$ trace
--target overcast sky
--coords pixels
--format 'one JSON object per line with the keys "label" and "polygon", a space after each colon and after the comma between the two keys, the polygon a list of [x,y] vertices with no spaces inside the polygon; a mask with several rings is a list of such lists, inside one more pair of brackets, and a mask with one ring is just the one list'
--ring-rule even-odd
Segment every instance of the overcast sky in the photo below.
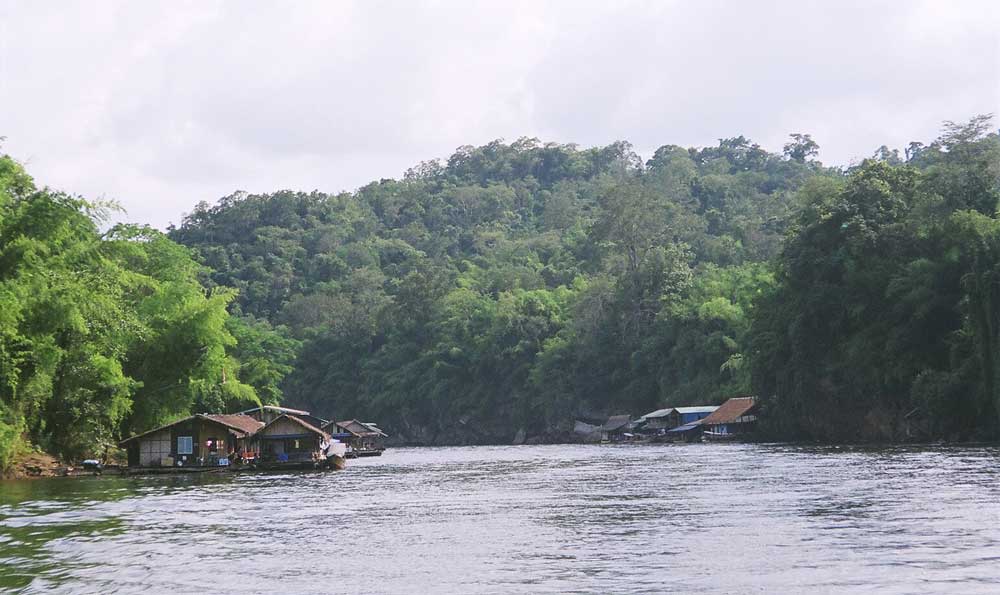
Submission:
{"label": "overcast sky", "polygon": [[117,199],[127,210],[126,219],[165,227],[202,200],[213,201],[236,190],[352,190],[375,178],[396,177],[423,159],[448,156],[457,146],[525,136],[589,146],[625,139],[646,157],[660,144],[711,145],[719,138],[741,134],[778,151],[791,131],[811,133],[821,146],[820,158],[827,164],[847,164],[871,154],[882,143],[901,148],[911,140],[932,140],[944,119],[959,120],[1000,108],[1000,1],[725,2],[688,1],[630,2],[535,1],[339,2],[41,2],[0,0],[0,136],[7,136],[2,149],[26,164],[39,183],[93,198]]}

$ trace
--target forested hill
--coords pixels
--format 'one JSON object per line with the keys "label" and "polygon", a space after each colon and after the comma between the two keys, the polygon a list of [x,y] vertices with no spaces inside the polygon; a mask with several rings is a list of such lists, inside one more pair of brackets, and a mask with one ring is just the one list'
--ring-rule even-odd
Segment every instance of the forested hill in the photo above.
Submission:
{"label": "forested hill", "polygon": [[770,153],[743,137],[723,139],[713,148],[662,147],[644,163],[626,142],[589,150],[527,139],[461,148],[445,162],[423,162],[400,180],[383,180],[341,195],[282,192],[264,196],[239,194],[196,208],[169,237],[195,249],[212,272],[210,282],[240,290],[234,306],[245,317],[268,320],[301,344],[292,372],[284,381],[286,401],[322,414],[377,419],[397,434],[416,441],[507,441],[521,428],[529,436],[558,434],[578,418],[599,418],[614,412],[642,413],[661,406],[714,402],[751,391],[764,397],[781,436],[838,439],[900,439],[903,425],[936,434],[991,434],[997,418],[983,349],[993,343],[977,334],[968,267],[983,260],[986,240],[997,203],[997,136],[987,135],[988,118],[967,123],[947,125],[940,139],[899,152],[882,146],[865,163],[846,169],[824,167],[814,159],[818,146],[808,135],[793,135],[781,155]]}
{"label": "forested hill", "polygon": [[509,441],[520,428],[530,436],[566,430],[577,416],[599,418],[613,412],[641,413],[664,404],[716,401],[751,389],[744,359],[752,301],[775,284],[767,262],[778,254],[784,234],[801,208],[801,189],[834,188],[842,175],[812,160],[817,147],[808,136],[797,136],[782,155],[771,154],[742,137],[721,140],[719,146],[700,150],[664,145],[644,164],[627,142],[586,150],[528,139],[461,148],[445,162],[424,162],[400,180],[381,180],[350,194],[280,192],[264,196],[239,194],[197,207],[169,237],[196,250],[210,270],[212,283],[240,290],[234,306],[244,316],[267,320],[302,343],[294,369],[284,383],[286,402],[325,415],[379,420],[394,434],[421,441]]}
{"label": "forested hill", "polygon": [[117,439],[185,415],[281,401],[328,417],[376,420],[397,438],[420,443],[510,442],[516,435],[551,440],[565,436],[574,421],[758,394],[767,428],[775,438],[862,439],[997,438],[1000,421],[1000,141],[985,116],[960,124],[947,124],[938,140],[911,143],[902,154],[882,146],[865,162],[846,168],[827,168],[815,160],[818,147],[808,135],[793,135],[781,154],[770,153],[741,136],[704,149],[665,145],[643,162],[626,142],[588,149],[530,140],[461,148],[445,162],[424,162],[398,180],[381,180],[351,193],[236,194],[197,208],[167,234],[133,224],[106,227],[107,206],[40,187],[13,158],[0,156],[0,468],[31,445],[73,458],[104,453]]}

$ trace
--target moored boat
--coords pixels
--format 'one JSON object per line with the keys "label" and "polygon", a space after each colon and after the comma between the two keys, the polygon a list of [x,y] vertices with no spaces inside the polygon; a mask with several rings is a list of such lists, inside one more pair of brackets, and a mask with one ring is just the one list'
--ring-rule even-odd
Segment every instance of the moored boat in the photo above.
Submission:
{"label": "moored boat", "polygon": [[714,431],[709,431],[707,430],[702,432],[701,437],[706,441],[735,441],[739,436],[738,434],[731,434]]}

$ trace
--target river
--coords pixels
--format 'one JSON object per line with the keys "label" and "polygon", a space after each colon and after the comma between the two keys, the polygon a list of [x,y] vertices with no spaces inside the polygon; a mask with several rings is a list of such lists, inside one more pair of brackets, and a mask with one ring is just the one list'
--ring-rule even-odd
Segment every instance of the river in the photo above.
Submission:
{"label": "river", "polygon": [[925,447],[869,448],[694,444],[631,446],[528,446],[391,449],[381,458],[352,460],[342,472],[200,477],[63,479],[0,482],[0,590],[30,593],[433,593],[856,593],[1000,593],[1000,449],[993,447]]}

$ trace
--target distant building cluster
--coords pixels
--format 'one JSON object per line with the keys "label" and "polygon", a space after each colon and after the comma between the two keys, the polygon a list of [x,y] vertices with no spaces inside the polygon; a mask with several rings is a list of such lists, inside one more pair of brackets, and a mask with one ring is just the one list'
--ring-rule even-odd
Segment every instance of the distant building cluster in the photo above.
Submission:
{"label": "distant building cluster", "polygon": [[613,415],[604,422],[592,424],[578,419],[575,426],[575,433],[605,442],[649,441],[654,442],[730,441],[746,438],[754,431],[757,420],[758,400],[751,396],[742,396],[729,399],[720,406],[692,406],[658,409],[634,419],[628,414]]}
{"label": "distant building cluster", "polygon": [[307,411],[274,406],[263,406],[232,414],[196,414],[134,436],[122,441],[119,445],[127,451],[128,468],[154,470],[232,467],[276,468],[289,467],[319,467],[327,465],[331,459],[380,455],[384,449],[385,433],[372,423],[364,423],[356,420],[330,421],[314,416]]}

